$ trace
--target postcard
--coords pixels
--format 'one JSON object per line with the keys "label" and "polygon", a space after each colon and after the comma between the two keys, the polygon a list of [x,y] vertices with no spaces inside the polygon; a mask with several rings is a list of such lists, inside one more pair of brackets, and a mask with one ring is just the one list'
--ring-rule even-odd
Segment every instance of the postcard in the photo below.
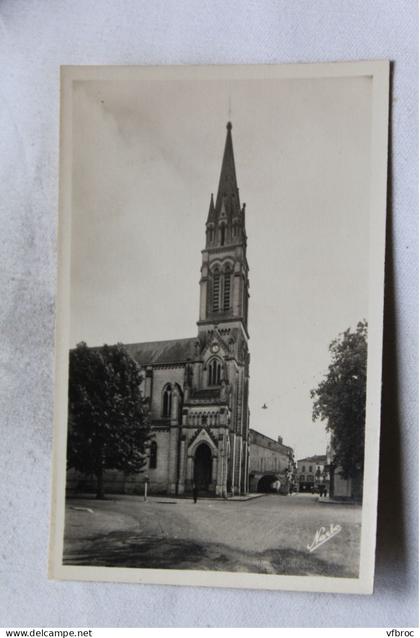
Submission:
{"label": "postcard", "polygon": [[373,591],[379,454],[386,202],[389,66],[387,61],[311,64],[215,66],[70,66],[62,68],[54,445],[49,577],[63,579],[369,594]]}

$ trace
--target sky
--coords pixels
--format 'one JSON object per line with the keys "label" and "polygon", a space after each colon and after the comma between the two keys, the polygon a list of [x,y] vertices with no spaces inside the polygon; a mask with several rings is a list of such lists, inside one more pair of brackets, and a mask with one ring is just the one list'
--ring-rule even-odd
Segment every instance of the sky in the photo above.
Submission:
{"label": "sky", "polygon": [[249,322],[251,427],[275,438],[279,435],[295,449],[296,458],[325,453],[327,438],[323,423],[313,423],[310,392],[323,378],[329,363],[328,345],[337,335],[368,316],[368,279],[371,80],[367,78],[215,80],[196,79],[187,80],[92,80],[73,83],[71,286],[71,347],[82,340],[91,345],[120,342],[127,343],[193,337],[197,334],[201,256],[205,238],[205,225],[211,192],[216,193],[225,139],[227,120],[231,120],[237,178],[242,202],[246,202],[250,288]]}

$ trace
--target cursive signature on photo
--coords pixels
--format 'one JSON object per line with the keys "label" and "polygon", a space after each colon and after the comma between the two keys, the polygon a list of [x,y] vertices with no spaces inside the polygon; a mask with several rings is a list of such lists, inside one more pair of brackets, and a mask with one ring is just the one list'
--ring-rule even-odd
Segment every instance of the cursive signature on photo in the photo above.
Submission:
{"label": "cursive signature on photo", "polygon": [[316,532],[313,539],[312,543],[309,545],[307,545],[307,549],[312,552],[329,540],[338,534],[343,530],[340,524],[336,525],[330,524],[329,528],[324,527],[320,527]]}

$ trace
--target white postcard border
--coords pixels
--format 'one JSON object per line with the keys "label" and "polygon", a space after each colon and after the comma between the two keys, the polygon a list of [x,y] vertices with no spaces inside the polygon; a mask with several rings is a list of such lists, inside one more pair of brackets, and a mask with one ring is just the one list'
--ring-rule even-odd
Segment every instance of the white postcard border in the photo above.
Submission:
{"label": "white postcard border", "polygon": [[[49,567],[49,577],[53,579],[242,588],[364,594],[372,593],[374,578],[379,459],[384,280],[388,122],[389,62],[385,60],[356,62],[334,62],[315,64],[197,66],[62,66],[61,87],[60,175],[58,239],[58,274],[57,281],[54,429]],[[352,77],[369,75],[373,78],[370,218],[370,250],[368,366],[364,483],[359,578],[338,578],[315,576],[290,576],[187,570],[70,566],[62,564],[65,508],[67,412],[70,293],[72,124],[72,82],[83,80],[119,80],[153,78],[162,80],[239,78],[282,79]]]}

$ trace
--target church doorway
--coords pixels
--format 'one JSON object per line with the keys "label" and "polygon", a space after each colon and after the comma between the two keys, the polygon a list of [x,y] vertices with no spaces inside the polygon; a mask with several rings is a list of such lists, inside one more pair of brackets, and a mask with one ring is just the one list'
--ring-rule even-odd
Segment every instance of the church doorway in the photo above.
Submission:
{"label": "church doorway", "polygon": [[199,491],[208,491],[212,480],[212,456],[211,451],[208,445],[202,442],[197,448],[194,459],[194,480]]}

